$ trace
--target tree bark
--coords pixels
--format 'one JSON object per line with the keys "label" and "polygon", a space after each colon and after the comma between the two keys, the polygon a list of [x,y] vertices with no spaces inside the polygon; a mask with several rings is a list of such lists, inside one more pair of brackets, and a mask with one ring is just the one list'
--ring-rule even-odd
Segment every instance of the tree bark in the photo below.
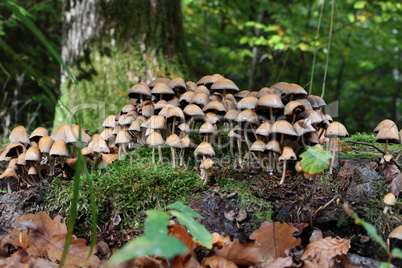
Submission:
{"label": "tree bark", "polygon": [[61,96],[54,120],[54,128],[66,123],[75,123],[72,114],[82,114],[84,119],[84,127],[92,129],[99,128],[107,114],[116,114],[128,100],[126,93],[132,86],[140,82],[147,83],[157,77],[166,77],[182,75],[187,63],[183,33],[180,0],[63,0],[63,37],[62,58],[71,68],[79,83],[73,84],[67,74],[62,71]]}

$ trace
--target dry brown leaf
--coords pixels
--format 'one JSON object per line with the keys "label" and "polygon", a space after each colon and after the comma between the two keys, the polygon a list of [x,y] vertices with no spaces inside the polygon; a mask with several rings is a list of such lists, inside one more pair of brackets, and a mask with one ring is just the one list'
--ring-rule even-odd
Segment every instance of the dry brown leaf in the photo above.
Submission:
{"label": "dry brown leaf", "polygon": [[320,259],[306,260],[305,259],[303,267],[306,268],[330,268],[334,267],[334,263],[335,264],[333,260],[330,260],[323,258]]}
{"label": "dry brown leaf", "polygon": [[[30,255],[35,256],[45,256],[44,248],[48,243],[53,235],[60,234],[67,234],[67,228],[62,217],[58,215],[52,220],[49,215],[44,212],[39,212],[35,214],[27,214],[17,218],[13,226],[17,226],[21,220],[31,219],[37,226],[37,230],[31,230],[28,239],[28,247],[27,251]],[[19,239],[20,231],[15,229],[9,234],[10,235],[5,236],[2,242],[2,249],[3,245],[10,244],[16,248],[18,248],[19,244]],[[27,233],[25,230],[22,237],[22,241],[25,241]]]}
{"label": "dry brown leaf", "polygon": [[175,257],[171,262],[171,267],[174,268],[200,268],[202,267],[195,257],[189,254],[181,258]]}
{"label": "dry brown leaf", "polygon": [[346,239],[326,237],[326,238],[318,240],[309,244],[306,248],[300,260],[306,261],[317,262],[322,262],[322,260],[330,260],[339,255],[346,255],[350,247],[350,240]]}
{"label": "dry brown leaf", "polygon": [[259,264],[259,268],[280,268],[293,267],[297,267],[293,262],[292,257],[280,258],[282,257],[276,258],[271,257],[266,261],[260,265]]}
{"label": "dry brown leaf", "polygon": [[171,236],[177,237],[178,238],[185,244],[188,249],[188,253],[186,254],[190,254],[192,256],[194,255],[194,251],[196,244],[192,237],[188,234],[187,229],[183,226],[179,226],[175,224],[171,224],[171,228],[169,230],[168,234]]}
{"label": "dry brown leaf", "polygon": [[227,237],[223,236],[218,233],[214,232],[212,235],[213,238],[211,242],[214,247],[216,246],[220,248],[225,245],[232,243],[229,237]]}
{"label": "dry brown leaf", "polygon": [[223,257],[217,256],[213,256],[211,257],[205,258],[203,259],[201,264],[203,268],[237,268],[237,266],[234,262],[227,259]]}
{"label": "dry brown leaf", "polygon": [[106,161],[107,164],[110,164],[119,157],[118,156],[117,154],[111,154],[113,153],[107,154],[103,154],[102,152],[101,156],[102,154],[102,159]]}
{"label": "dry brown leaf", "polygon": [[254,243],[240,244],[238,239],[234,239],[234,241],[228,244],[224,244],[221,249],[214,247],[214,253],[219,256],[226,258],[232,261],[238,265],[247,265],[247,266],[256,264],[263,261],[262,255],[259,250]]}
{"label": "dry brown leaf", "polygon": [[296,228],[285,223],[280,223],[276,222],[273,224],[267,221],[261,224],[260,228],[255,231],[250,235],[250,239],[256,240],[256,247],[258,247],[261,253],[265,257],[287,257],[285,250],[293,248],[299,245],[301,241],[300,238],[296,238],[292,235],[296,230]]}
{"label": "dry brown leaf", "polygon": [[[72,239],[65,262],[66,265],[75,265],[79,266],[79,265],[84,263],[88,256],[90,251],[90,247],[86,245],[87,241],[84,239],[78,238],[80,239]],[[58,262],[61,260],[63,253],[66,240],[67,234],[61,234],[59,235],[54,235],[46,246],[47,256],[50,260],[54,262]],[[85,264],[85,266],[90,266],[95,267],[101,265],[99,258],[93,254]]]}

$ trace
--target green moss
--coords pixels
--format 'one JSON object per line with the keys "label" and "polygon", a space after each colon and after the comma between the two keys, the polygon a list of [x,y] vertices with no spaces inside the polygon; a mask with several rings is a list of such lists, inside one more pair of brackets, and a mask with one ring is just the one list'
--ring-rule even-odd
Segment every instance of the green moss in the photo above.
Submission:
{"label": "green moss", "polygon": [[[125,159],[120,161],[116,161],[106,170],[97,170],[93,173],[81,177],[80,197],[78,202],[79,206],[77,220],[82,223],[87,227],[91,225],[90,218],[90,207],[89,198],[88,181],[92,181],[94,188],[94,192],[100,226],[104,227],[110,223],[110,216],[119,211],[123,225],[138,226],[142,224],[141,220],[141,216],[147,209],[162,209],[167,205],[176,201],[180,201],[184,203],[188,202],[194,189],[203,187],[199,178],[195,170],[191,168],[187,169],[172,168],[170,164],[151,164],[152,160],[149,156],[151,152],[151,148],[142,147],[132,151],[126,155]],[[72,181],[68,181],[56,179],[49,185],[49,193],[47,197],[47,202],[53,203],[63,211],[69,212],[72,193]]]}

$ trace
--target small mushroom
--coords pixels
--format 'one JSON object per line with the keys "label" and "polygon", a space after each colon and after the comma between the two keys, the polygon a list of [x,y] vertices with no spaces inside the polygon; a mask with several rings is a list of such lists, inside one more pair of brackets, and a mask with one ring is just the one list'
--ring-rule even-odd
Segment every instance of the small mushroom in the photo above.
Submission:
{"label": "small mushroom", "polygon": [[385,195],[383,200],[385,204],[385,207],[383,211],[384,214],[388,214],[387,213],[389,209],[391,212],[391,208],[394,204],[395,206],[396,200],[395,195],[391,193],[387,193],[389,194]]}
{"label": "small mushroom", "polygon": [[[25,220],[21,220],[17,226],[16,229],[20,231],[19,240],[21,246],[24,253],[26,253],[26,249],[28,248],[28,241],[30,230],[35,230],[37,229],[37,225],[31,220],[33,219],[23,219]],[[25,248],[22,242],[22,235],[24,230],[27,230],[27,233],[25,243]]]}
{"label": "small mushroom", "polygon": [[12,193],[11,186],[10,178],[14,178],[18,180],[20,180],[19,179],[15,171],[12,167],[7,167],[6,169],[0,177],[0,179],[8,179],[7,184],[8,193]]}
{"label": "small mushroom", "polygon": [[283,167],[283,171],[281,180],[279,184],[283,184],[285,179],[286,169],[286,167],[287,161],[292,160],[297,160],[296,154],[295,153],[291,147],[287,146],[286,145],[283,149],[282,154],[279,158],[279,161],[284,161]]}

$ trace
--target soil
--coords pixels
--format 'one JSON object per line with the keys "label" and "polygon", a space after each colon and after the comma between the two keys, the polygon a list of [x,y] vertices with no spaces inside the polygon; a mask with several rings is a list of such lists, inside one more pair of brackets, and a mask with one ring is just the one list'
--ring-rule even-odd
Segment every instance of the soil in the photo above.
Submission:
{"label": "soil", "polygon": [[[402,207],[393,208],[393,214],[386,215],[382,213],[383,206],[380,197],[382,193],[379,184],[385,185],[385,181],[380,174],[378,163],[368,160],[341,160],[330,178],[321,178],[307,179],[302,176],[288,173],[284,185],[277,185],[280,178],[278,173],[273,175],[255,170],[248,169],[225,171],[224,177],[245,182],[249,187],[250,193],[256,197],[270,202],[273,208],[272,221],[295,223],[305,223],[301,230],[302,246],[308,244],[308,240],[313,230],[319,228],[322,232],[324,237],[329,236],[333,237],[337,236],[351,239],[351,245],[350,252],[380,260],[386,260],[387,256],[375,241],[370,238],[362,227],[356,224],[347,215],[341,205],[347,201],[359,216],[375,225],[384,238],[394,228],[401,224]],[[219,184],[219,170],[210,177],[210,187],[205,191],[199,192],[191,198],[189,205],[195,211],[202,215],[204,219],[199,221],[211,232],[217,232],[232,239],[237,238],[242,243],[248,242],[250,233],[258,228],[261,222],[257,215],[257,208],[245,208],[242,203],[237,192]],[[16,217],[28,213],[40,210],[47,211],[52,218],[57,214],[64,214],[56,209],[49,210],[49,205],[44,202],[46,191],[46,182],[40,187],[34,187],[7,194],[0,195],[0,236],[11,231]],[[119,214],[115,211],[110,214],[110,223],[106,230],[98,234],[98,242],[103,241],[98,247],[107,245],[111,249],[118,248],[135,237],[142,234],[142,229],[126,226],[120,226]],[[2,189],[6,186],[3,182]]]}

